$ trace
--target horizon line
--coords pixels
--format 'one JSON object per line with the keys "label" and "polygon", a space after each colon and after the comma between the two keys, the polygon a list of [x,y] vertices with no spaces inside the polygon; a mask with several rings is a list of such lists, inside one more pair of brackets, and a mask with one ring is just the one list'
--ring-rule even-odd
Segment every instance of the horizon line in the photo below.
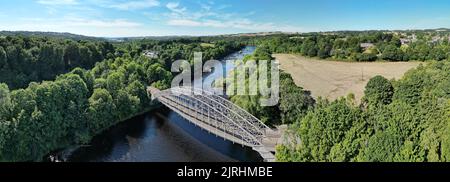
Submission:
{"label": "horizon line", "polygon": [[439,28],[425,28],[403,29],[358,29],[350,30],[352,29],[333,30],[311,31],[296,32],[282,31],[265,31],[247,32],[222,34],[200,35],[196,35],[190,34],[192,35],[185,34],[173,35],[154,35],[132,36],[94,36],[76,33],[70,32],[45,31],[22,30],[0,30],[0,32],[15,32],[46,33],[50,33],[69,34],[87,37],[96,38],[116,39],[131,38],[135,38],[158,37],[206,37],[225,36],[245,34],[260,34],[267,33],[294,34],[317,33],[343,32],[357,32],[380,31],[415,31],[434,30],[445,29],[450,30],[450,27],[441,27]]}

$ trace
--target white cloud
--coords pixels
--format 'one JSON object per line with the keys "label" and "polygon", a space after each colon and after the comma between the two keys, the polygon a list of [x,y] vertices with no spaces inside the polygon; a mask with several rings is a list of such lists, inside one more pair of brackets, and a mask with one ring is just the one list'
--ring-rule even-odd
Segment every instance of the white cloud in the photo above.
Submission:
{"label": "white cloud", "polygon": [[207,11],[211,10],[212,7],[209,5],[204,4],[200,4],[201,8]]}
{"label": "white cloud", "polygon": [[165,6],[172,12],[165,15],[168,17],[167,24],[171,26],[198,27],[220,28],[223,29],[234,29],[254,31],[279,31],[294,32],[298,32],[302,30],[302,28],[288,25],[282,25],[278,23],[266,22],[256,22],[244,17],[253,16],[256,12],[252,11],[247,13],[220,13],[220,9],[215,9],[209,5],[200,4],[200,10],[195,12],[190,12],[185,8],[180,6],[180,4],[175,2],[170,2]]}
{"label": "white cloud", "polygon": [[104,20],[93,20],[89,19],[72,18],[74,19],[69,19],[62,22],[64,24],[68,26],[79,26],[77,27],[85,26],[89,27],[108,28],[129,28],[138,27],[142,25],[142,24],[135,22],[129,21],[124,19]]}
{"label": "white cloud", "polygon": [[[79,34],[95,36],[117,36],[116,32],[121,31],[119,35],[132,35],[131,33],[135,33],[142,28],[143,25],[139,23],[130,21],[123,19],[114,19],[110,20],[94,19],[86,19],[74,17],[66,17],[62,18],[55,19],[33,18],[22,18],[17,22],[8,25],[0,26],[0,29],[8,30],[12,30],[43,31],[66,32],[78,33]],[[131,34],[125,34],[128,29]]]}
{"label": "white cloud", "polygon": [[38,0],[37,3],[47,5],[73,5],[78,4],[77,0]]}
{"label": "white cloud", "polygon": [[173,12],[181,14],[185,12],[187,10],[186,7],[180,7],[180,6],[178,2],[169,2],[166,6],[167,8]]}
{"label": "white cloud", "polygon": [[196,21],[192,20],[182,19],[177,19],[173,20],[169,20],[167,23],[168,25],[177,26],[189,26],[194,27],[199,26],[203,26],[205,25],[201,22]]}
{"label": "white cloud", "polygon": [[173,26],[199,27],[223,28],[233,28],[245,30],[262,31],[283,31],[296,32],[301,30],[301,28],[292,26],[286,26],[276,25],[273,23],[256,23],[251,21],[247,19],[229,20],[213,20],[209,19],[203,20],[176,19],[168,20],[167,24]]}
{"label": "white cloud", "polygon": [[107,6],[107,7],[116,9],[121,10],[133,10],[144,9],[154,7],[156,7],[160,5],[160,2],[156,0],[143,0],[139,1],[130,1],[122,3],[115,3],[108,5]]}

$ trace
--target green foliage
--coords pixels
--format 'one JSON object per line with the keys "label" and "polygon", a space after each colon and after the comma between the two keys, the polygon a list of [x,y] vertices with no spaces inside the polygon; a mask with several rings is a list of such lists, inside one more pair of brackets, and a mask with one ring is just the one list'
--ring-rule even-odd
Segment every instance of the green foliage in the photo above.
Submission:
{"label": "green foliage", "polygon": [[298,138],[299,142],[288,142],[277,148],[277,160],[282,161],[367,161],[386,162],[401,161],[405,162],[444,161],[449,161],[450,95],[448,91],[448,86],[450,82],[450,62],[433,62],[429,64],[410,71],[401,79],[392,83],[381,77],[372,78],[366,87],[365,103],[372,107],[356,107],[352,102],[342,99],[329,103],[320,99],[314,110],[310,111],[304,118],[300,117],[292,126],[290,136]]}
{"label": "green foliage", "polygon": [[[432,38],[436,38],[429,32],[397,32],[397,34],[378,31],[345,32],[321,33],[307,33],[291,35],[277,35],[256,39],[257,45],[262,45],[271,52],[276,53],[293,53],[300,54],[304,56],[315,57],[322,59],[333,58],[333,59],[357,61],[375,61],[379,59],[389,61],[407,61],[416,60],[421,61],[434,60],[441,61],[449,58],[448,52],[450,48],[448,41],[431,41]],[[407,33],[412,34],[416,34],[417,39],[413,39],[404,35]],[[410,42],[402,45],[400,38],[409,40]],[[443,39],[448,38],[448,33],[439,36]],[[425,34],[425,36],[417,36],[420,34]],[[374,46],[361,46],[371,44]]]}
{"label": "green foliage", "polygon": [[448,162],[450,161],[450,100],[448,100],[446,108],[446,113],[444,117],[445,118],[447,118],[445,129],[443,137],[442,148],[442,160]]}
{"label": "green foliage", "polygon": [[361,54],[357,54],[356,59],[358,61],[365,62],[369,62],[376,61],[378,57],[377,56],[376,54],[372,53],[359,53]]}
{"label": "green foliage", "polygon": [[315,110],[309,113],[305,118],[300,121],[300,127],[298,130],[302,144],[301,152],[303,157],[312,161],[330,161],[329,156],[331,150],[334,144],[341,142],[344,139],[345,135],[350,129],[354,122],[361,119],[361,115],[358,109],[348,105],[345,99],[341,99],[330,104],[320,99]]}
{"label": "green foliage", "polygon": [[390,81],[385,78],[381,76],[376,76],[372,78],[371,78],[367,84],[364,92],[365,96],[363,100],[367,100],[365,101],[370,105],[385,104],[389,104],[392,102],[392,98],[394,93],[394,89]]}
{"label": "green foliage", "polygon": [[102,46],[112,46],[111,44],[105,42],[93,41],[76,41],[57,38],[39,37],[34,37],[10,36],[0,41],[0,82],[6,83],[11,89],[22,88],[26,87],[31,82],[38,82],[44,80],[52,80],[58,75],[69,71],[77,67],[80,67],[88,69],[93,67],[95,63],[104,60],[103,54],[114,53],[115,49],[112,47],[106,49]]}
{"label": "green foliage", "polygon": [[[147,44],[145,39],[137,45],[145,46],[146,49],[156,49],[160,51],[161,57],[156,59],[151,59],[141,56],[142,49],[135,47],[133,42],[129,42],[118,45],[117,50],[112,44],[105,42],[78,41],[40,38],[31,38],[28,47],[19,42],[26,40],[20,37],[10,37],[4,41],[0,41],[0,81],[8,84],[0,84],[0,161],[41,161],[42,157],[52,151],[74,145],[88,143],[93,136],[119,122],[149,109],[151,103],[145,87],[152,85],[162,89],[168,88],[172,77],[171,72],[167,72],[163,64],[169,59],[190,59],[196,47],[201,47],[199,42],[191,41],[184,42],[180,41],[154,42]],[[239,44],[218,41],[214,47],[203,48],[208,56],[214,57],[226,54],[235,49],[240,48]],[[41,83],[28,83],[32,81],[39,81],[43,79],[54,79],[56,74],[61,74],[53,81],[45,81]],[[9,88],[22,87],[29,84],[27,88],[10,91]],[[60,73],[71,71],[65,74]]]}
{"label": "green foliage", "polygon": [[[261,106],[260,99],[264,96],[260,95],[235,95],[231,97],[231,101],[258,118],[263,122],[269,125],[272,125],[282,123],[286,124],[291,123],[296,120],[296,118],[305,116],[308,110],[312,109],[315,101],[310,95],[310,93],[305,91],[301,88],[296,86],[291,76],[285,73],[281,73],[280,78],[280,100],[278,105],[269,107],[265,107]],[[264,60],[272,60],[270,50],[264,46],[259,46],[257,48],[252,56],[247,56],[244,60],[254,59],[255,61]],[[247,73],[246,88],[249,88],[248,78],[250,73]]]}
{"label": "green foliage", "polygon": [[315,102],[313,98],[311,97],[310,93],[305,91],[301,88],[295,85],[294,81],[289,74],[283,73],[280,76],[280,102],[279,107],[281,118],[283,124],[291,124],[299,118],[304,117],[309,110],[312,109]]}
{"label": "green foliage", "polygon": [[386,48],[382,51],[382,55],[381,58],[385,60],[394,61],[402,61],[407,60],[407,59],[404,54],[402,50],[400,50],[397,46],[391,45],[389,45],[385,47]]}
{"label": "green foliage", "polygon": [[390,162],[394,161],[394,157],[397,152],[399,152],[399,149],[401,145],[399,137],[397,133],[388,131],[382,131],[378,132],[369,139],[367,144],[367,148],[365,148],[363,161],[378,162]]}
{"label": "green foliage", "polygon": [[92,95],[89,99],[88,117],[90,122],[88,124],[91,133],[95,133],[104,129],[111,125],[111,121],[115,120],[115,115],[117,115],[117,109],[114,103],[113,98],[109,92],[105,89],[95,89]]}
{"label": "green foliage", "polygon": [[164,80],[166,78],[170,78],[171,76],[171,72],[166,71],[162,66],[163,65],[157,64],[153,64],[148,68],[146,73],[147,79],[148,80],[152,83],[156,81]]}
{"label": "green foliage", "polygon": [[10,91],[7,85],[5,84],[0,84],[0,116],[5,116],[9,114],[9,110],[11,106],[10,93]]}
{"label": "green foliage", "polygon": [[7,64],[7,60],[6,53],[3,47],[0,46],[0,69],[3,69]]}

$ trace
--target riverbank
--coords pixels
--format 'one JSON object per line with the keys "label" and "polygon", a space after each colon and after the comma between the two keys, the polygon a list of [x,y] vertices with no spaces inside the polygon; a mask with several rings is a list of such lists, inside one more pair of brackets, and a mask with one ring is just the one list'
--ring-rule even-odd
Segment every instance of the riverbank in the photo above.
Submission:
{"label": "riverbank", "polygon": [[43,161],[54,162],[65,162],[73,152],[78,150],[83,147],[90,146],[90,145],[95,137],[105,132],[113,127],[118,125],[131,119],[137,117],[144,115],[150,112],[160,108],[164,106],[163,105],[159,103],[154,103],[154,104],[150,106],[142,111],[132,115],[115,123],[114,123],[110,126],[103,129],[97,132],[90,140],[88,144],[79,144],[67,146],[62,149],[59,149],[53,152],[51,152],[43,157]]}
{"label": "riverbank", "polygon": [[[68,161],[81,162],[91,161],[114,162],[140,162],[144,161],[153,162],[184,162],[239,161],[261,161],[260,156],[250,148],[246,148],[232,143],[209,133],[194,125],[170,110],[157,103],[154,106],[113,124],[94,135],[89,145],[79,146],[75,149],[72,146],[67,149],[70,153]],[[231,59],[241,59],[247,54],[253,53],[255,47],[246,47],[242,51],[236,52],[224,58],[224,60]],[[205,79],[212,79],[213,74],[204,74]],[[232,69],[227,67],[225,70]]]}

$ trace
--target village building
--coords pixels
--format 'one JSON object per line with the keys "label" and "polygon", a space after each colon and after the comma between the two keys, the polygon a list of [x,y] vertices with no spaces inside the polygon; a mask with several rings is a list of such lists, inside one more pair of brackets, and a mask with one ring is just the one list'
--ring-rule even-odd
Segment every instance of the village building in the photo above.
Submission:
{"label": "village building", "polygon": [[158,58],[158,52],[156,51],[145,50],[143,53],[143,55],[149,58]]}

